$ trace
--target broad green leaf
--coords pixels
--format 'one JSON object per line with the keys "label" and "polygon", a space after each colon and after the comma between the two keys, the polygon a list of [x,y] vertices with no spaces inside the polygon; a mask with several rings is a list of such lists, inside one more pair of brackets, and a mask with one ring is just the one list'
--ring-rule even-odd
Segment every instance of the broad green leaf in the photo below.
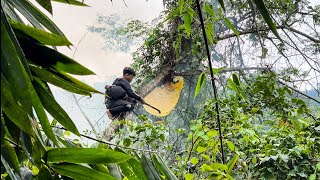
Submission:
{"label": "broad green leaf", "polygon": [[234,33],[235,34],[239,37],[241,35],[239,33],[235,28],[228,18],[224,18],[224,21],[226,24]]}
{"label": "broad green leaf", "polygon": [[235,151],[235,146],[231,141],[227,141],[227,144],[230,149],[230,150]]}
{"label": "broad green leaf", "polygon": [[238,155],[234,156],[228,163],[227,165],[228,171],[227,169],[227,174],[230,174],[234,166],[238,160],[239,156],[240,155]]}
{"label": "broad green leaf", "polygon": [[184,4],[184,0],[179,0],[179,9],[181,15],[182,13],[182,12]]}
{"label": "broad green leaf", "polygon": [[144,173],[140,162],[135,159],[132,158],[125,162],[119,164],[120,167],[123,173],[131,180],[147,180],[147,178]]}
{"label": "broad green leaf", "polygon": [[34,136],[34,134],[30,119],[27,113],[22,110],[21,109],[16,102],[12,94],[10,86],[8,82],[5,78],[1,72],[1,106],[2,110],[12,122],[16,125],[22,130],[32,136]]}
{"label": "broad green leaf", "polygon": [[194,177],[193,174],[185,174],[184,176],[185,180],[193,180]]}
{"label": "broad green leaf", "polygon": [[88,5],[83,3],[83,0],[82,2],[75,0],[51,0],[57,2],[64,3],[77,6],[88,6]]}
{"label": "broad green leaf", "polygon": [[192,22],[191,15],[187,12],[183,14],[185,15],[183,17],[184,21],[184,24],[187,35],[190,36],[191,32],[191,20]]}
{"label": "broad green leaf", "polygon": [[206,81],[206,76],[204,72],[202,72],[199,77],[198,80],[195,91],[194,98],[196,97],[202,88]]}
{"label": "broad green leaf", "polygon": [[228,167],[226,165],[218,163],[212,163],[210,166],[215,170],[228,170]]}
{"label": "broad green leaf", "polygon": [[265,5],[263,0],[254,0],[255,3],[257,8],[260,12],[263,18],[268,25],[271,30],[277,38],[281,40],[281,39],[276,29],[276,26],[271,18],[271,17]]}
{"label": "broad green leaf", "polygon": [[195,12],[191,7],[187,7],[187,11],[190,15],[191,16],[191,20],[192,20],[195,13]]}
{"label": "broad green leaf", "polygon": [[126,146],[130,146],[131,142],[132,141],[128,138],[125,138],[123,141],[123,145]]}
{"label": "broad green leaf", "polygon": [[95,148],[53,148],[47,151],[47,161],[50,162],[61,162],[80,163],[101,164],[119,163],[127,161],[127,160],[132,158],[132,157],[124,153],[123,153],[116,151],[107,149]]}
{"label": "broad green leaf", "polygon": [[110,173],[108,169],[105,165],[101,164],[90,164],[90,168],[91,167],[94,169],[99,171],[103,173],[109,174]]}
{"label": "broad green leaf", "polygon": [[88,95],[86,96],[92,95],[88,91],[81,89],[78,87],[72,82],[70,82],[70,81],[60,77],[61,75],[61,73],[59,77],[58,73],[51,72],[43,68],[41,68],[34,66],[30,66],[31,69],[35,76],[42,80],[52,84],[61,88],[69,91],[75,93],[83,95]]}
{"label": "broad green leaf", "polygon": [[141,164],[144,172],[147,177],[147,179],[160,180],[161,180],[160,177],[157,172],[154,166],[150,160],[148,159],[147,158],[144,154],[142,154],[141,159]]}
{"label": "broad green leaf", "polygon": [[167,166],[163,160],[162,159],[162,158],[157,155],[153,154],[153,158],[154,162],[158,162],[155,164],[159,164],[161,166],[157,168],[162,172],[163,172],[166,177],[166,179],[171,180],[178,180],[178,179],[173,173]]}
{"label": "broad green leaf", "polygon": [[206,133],[211,139],[211,137],[215,137],[219,135],[219,134],[217,130],[211,130]]}
{"label": "broad green leaf", "polygon": [[204,164],[201,166],[201,170],[204,172],[209,172],[214,170],[212,167],[206,164]]}
{"label": "broad green leaf", "polygon": [[226,68],[212,68],[213,73],[217,75]]}
{"label": "broad green leaf", "polygon": [[35,28],[31,26],[26,25],[18,22],[11,21],[10,24],[15,32],[16,35],[18,39],[29,39],[31,38],[42,44],[46,45],[59,46],[72,45],[68,40],[67,38],[51,33],[45,31],[40,29]]}
{"label": "broad green leaf", "polygon": [[197,148],[197,152],[200,153],[201,153],[207,150],[207,148],[206,147],[198,146]]}
{"label": "broad green leaf", "polygon": [[218,1],[221,6],[224,11],[225,9],[225,8],[223,0],[218,0]]}
{"label": "broad green leaf", "polygon": [[[45,46],[39,44],[33,43],[29,42],[31,41],[20,40],[21,46],[23,49],[28,60],[29,60],[34,63],[43,67],[52,67],[58,70],[58,71],[62,71],[68,73],[78,75],[94,75],[94,73],[74,60],[62,54],[55,50]],[[47,55],[50,54],[50,56]],[[36,53],[33,52],[38,52]]]}
{"label": "broad green leaf", "polygon": [[201,154],[201,157],[205,159],[206,161],[210,162],[210,157],[209,156],[205,154]]}
{"label": "broad green leaf", "polygon": [[8,0],[15,5],[14,7],[30,22],[36,27],[40,29],[42,29],[38,27],[44,26],[47,29],[53,33],[54,33],[63,37],[65,37],[65,36],[59,28],[43,13],[30,2],[27,0]]}
{"label": "broad green leaf", "polygon": [[192,157],[190,161],[193,165],[199,164],[197,163],[199,162],[198,158],[194,157]]}
{"label": "broad green leaf", "polygon": [[36,0],[39,4],[51,14],[52,14],[52,8],[51,1],[49,0]]}
{"label": "broad green leaf", "polygon": [[77,135],[79,135],[79,133],[76,127],[71,119],[68,115],[55,100],[53,96],[36,80],[37,81],[33,81],[33,84],[37,92],[43,106],[55,119],[67,129]]}
{"label": "broad green leaf", "polygon": [[90,168],[86,167],[76,164],[67,163],[64,163],[60,164],[54,164],[50,166],[52,168],[60,174],[77,180],[89,180],[87,179],[94,180],[111,180],[116,179],[111,176],[107,174],[94,170]]}
{"label": "broad green leaf", "polygon": [[74,85],[76,87],[80,89],[85,91],[97,93],[101,94],[105,94],[98,91],[92,87],[73,77],[65,73],[61,72],[59,72],[58,76],[69,81],[70,83],[71,81]]}
{"label": "broad green leaf", "polygon": [[8,34],[10,30],[6,29],[4,25],[5,18],[3,12],[1,12],[1,72],[8,81],[10,85],[12,93],[16,101],[18,106],[20,107],[26,112],[31,115],[32,113],[32,109],[31,94],[29,89],[29,85],[31,84],[29,77],[19,57],[12,40]]}

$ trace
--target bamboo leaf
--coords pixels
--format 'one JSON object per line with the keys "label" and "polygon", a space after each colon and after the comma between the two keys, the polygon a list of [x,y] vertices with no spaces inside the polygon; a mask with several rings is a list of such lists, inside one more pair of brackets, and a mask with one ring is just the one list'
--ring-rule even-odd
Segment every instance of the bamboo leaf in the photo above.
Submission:
{"label": "bamboo leaf", "polygon": [[19,57],[16,49],[11,38],[7,32],[11,30],[6,29],[4,24],[5,22],[5,18],[3,12],[1,12],[1,71],[6,79],[7,79],[11,87],[12,93],[16,101],[18,106],[19,106],[26,112],[31,115],[32,113],[32,109],[31,94],[29,88],[30,80],[28,75]]}
{"label": "bamboo leaf", "polygon": [[82,2],[75,0],[51,0],[53,1],[61,3],[64,3],[77,6],[89,6],[87,4],[83,3],[83,0]]}
{"label": "bamboo leaf", "polygon": [[11,179],[15,180],[19,180],[18,179],[14,173],[11,168],[2,155],[1,153],[1,161],[3,165],[6,170],[6,171]]}
{"label": "bamboo leaf", "polygon": [[12,147],[8,141],[2,139],[1,142],[1,156],[6,160],[10,167],[14,168],[14,170],[18,173],[20,173],[18,157],[17,156],[14,148]]}
{"label": "bamboo leaf", "polygon": [[51,72],[43,68],[41,68],[34,66],[30,66],[32,71],[35,75],[37,77],[42,80],[47,82],[64,89],[78,94],[87,95],[92,95],[87,90],[81,89],[74,84],[74,83],[60,77],[57,73]]}
{"label": "bamboo leaf", "polygon": [[[55,50],[45,46],[39,44],[31,43],[27,41],[23,40],[20,39],[21,46],[24,51],[27,58],[29,60],[34,63],[43,67],[52,67],[60,71],[77,75],[94,75],[94,73],[74,60],[62,54]],[[50,56],[47,55],[50,54]],[[36,53],[33,52],[38,52]]]}
{"label": "bamboo leaf", "polygon": [[143,170],[146,175],[148,179],[159,180],[161,180],[160,177],[157,172],[154,166],[150,160],[148,159],[147,158],[143,153],[141,157],[141,162]]}
{"label": "bamboo leaf", "polygon": [[169,14],[163,22],[163,23],[169,20],[173,17],[179,15],[179,11],[180,13],[179,8],[177,8]]}
{"label": "bamboo leaf", "polygon": [[233,82],[238,86],[240,86],[240,82],[238,76],[236,74],[232,74]]}
{"label": "bamboo leaf", "polygon": [[16,35],[18,39],[30,39],[35,40],[39,43],[46,45],[59,46],[72,45],[68,40],[67,38],[51,33],[45,31],[40,29],[35,28],[31,26],[26,25],[18,22],[10,21],[10,24],[14,30]]}
{"label": "bamboo leaf", "polygon": [[202,72],[199,77],[198,80],[195,91],[194,98],[196,97],[202,88],[206,81],[206,76],[204,72]]}
{"label": "bamboo leaf", "polygon": [[227,174],[230,174],[239,157],[239,155],[234,156],[228,163],[227,166],[228,167]]}
{"label": "bamboo leaf", "polygon": [[166,179],[171,180],[178,180],[178,179],[173,173],[167,166],[165,163],[161,158],[161,157],[158,156],[154,154],[153,155],[154,159],[153,157],[154,162],[156,162],[161,166],[158,169],[160,170],[161,169],[164,173],[166,177]]}
{"label": "bamboo leaf", "polygon": [[43,26],[47,29],[53,33],[54,33],[63,37],[65,37],[65,36],[61,30],[43,13],[38,9],[30,2],[27,0],[9,0],[20,13],[37,28],[42,29],[39,27]]}
{"label": "bamboo leaf", "polygon": [[268,25],[271,30],[276,37],[281,40],[281,39],[276,29],[276,26],[271,18],[271,17],[265,5],[263,0],[254,0],[255,3],[263,18]]}
{"label": "bamboo leaf", "polygon": [[32,82],[37,92],[41,102],[44,108],[61,124],[71,132],[72,132],[77,135],[79,135],[79,133],[75,125],[71,119],[68,115],[55,100],[53,96],[39,83],[40,82],[36,80]]}
{"label": "bamboo leaf", "polygon": [[51,14],[52,14],[52,8],[51,1],[49,0],[36,0],[39,4]]}
{"label": "bamboo leaf", "polygon": [[124,153],[123,153],[108,149],[94,148],[53,148],[47,151],[47,161],[50,162],[63,162],[80,163],[101,164],[119,163],[124,162],[132,158],[132,157]]}
{"label": "bamboo leaf", "polygon": [[10,86],[8,82],[5,78],[1,72],[1,106],[2,110],[12,122],[25,132],[34,137],[34,133],[32,127],[31,122],[26,112],[24,112],[16,102],[12,94]]}
{"label": "bamboo leaf", "polygon": [[214,17],[214,19],[216,15],[212,8],[207,4],[205,4],[205,12],[210,15]]}
{"label": "bamboo leaf", "polygon": [[184,14],[184,18],[183,16],[184,20],[184,24],[187,35],[190,36],[191,32],[191,20],[192,22],[191,15],[187,12],[185,13]]}
{"label": "bamboo leaf", "polygon": [[54,134],[50,123],[43,106],[39,98],[37,93],[33,87],[31,91],[32,102],[34,109],[36,113],[41,124],[43,130],[48,138],[53,141],[57,146],[58,144],[58,142],[55,135]]}
{"label": "bamboo leaf", "polygon": [[235,28],[228,18],[224,18],[224,21],[226,24],[234,33],[235,34],[239,37],[241,35],[239,33]]}
{"label": "bamboo leaf", "polygon": [[60,174],[77,180],[89,180],[87,179],[94,180],[111,180],[116,179],[111,176],[107,174],[94,170],[90,168],[85,167],[77,164],[65,163],[61,163],[63,164],[54,164],[49,167],[51,167]]}

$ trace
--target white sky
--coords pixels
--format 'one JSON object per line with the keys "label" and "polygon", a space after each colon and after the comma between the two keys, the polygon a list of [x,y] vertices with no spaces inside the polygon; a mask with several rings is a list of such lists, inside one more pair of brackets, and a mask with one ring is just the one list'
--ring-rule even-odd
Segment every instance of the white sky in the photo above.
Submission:
{"label": "white sky", "polygon": [[53,20],[71,42],[74,46],[70,49],[66,48],[58,48],[60,52],[72,57],[75,49],[78,43],[83,36],[86,35],[78,46],[74,59],[97,74],[97,76],[84,77],[80,77],[80,79],[91,85],[95,82],[100,81],[105,81],[109,76],[121,73],[124,66],[129,66],[132,61],[131,55],[118,52],[107,52],[102,49],[104,45],[104,39],[97,34],[91,33],[86,34],[88,31],[88,27],[89,27],[97,23],[97,14],[107,16],[111,14],[116,13],[126,18],[130,18],[145,21],[150,21],[158,16],[163,9],[162,0],[124,0],[128,6],[127,8],[122,0],[113,0],[113,3],[109,0],[98,0],[94,1],[90,0],[85,0],[85,3],[91,7],[86,7],[72,6],[65,4],[53,2]]}

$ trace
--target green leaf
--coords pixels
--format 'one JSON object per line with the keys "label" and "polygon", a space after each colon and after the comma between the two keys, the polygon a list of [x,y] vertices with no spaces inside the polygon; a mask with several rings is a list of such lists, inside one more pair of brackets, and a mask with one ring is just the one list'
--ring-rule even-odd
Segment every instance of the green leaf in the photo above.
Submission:
{"label": "green leaf", "polygon": [[212,45],[213,45],[217,42],[213,40],[214,35],[215,35],[212,23],[210,22],[208,22],[206,28],[205,27],[205,32],[207,36],[207,37]]}
{"label": "green leaf", "polygon": [[214,170],[228,170],[228,167],[226,165],[218,163],[212,163],[211,166]]}
{"label": "green leaf", "polygon": [[154,166],[150,160],[148,159],[147,158],[144,154],[142,154],[141,159],[141,164],[144,172],[147,177],[147,179],[157,180],[161,180],[160,177],[157,172]]}
{"label": "green leaf", "polygon": [[240,82],[238,76],[236,74],[232,74],[233,82],[238,86],[240,86]]}
{"label": "green leaf", "polygon": [[218,136],[219,134],[217,130],[211,130],[206,133],[210,138]]}
{"label": "green leaf", "polygon": [[58,142],[55,135],[54,134],[50,123],[46,113],[38,95],[33,86],[31,89],[31,91],[32,103],[35,111],[39,120],[41,124],[41,126],[47,137],[51,140],[57,145],[58,145]]}
{"label": "green leaf", "polygon": [[199,164],[197,163],[199,162],[198,158],[194,157],[192,157],[190,161],[193,165]]}
{"label": "green leaf", "polygon": [[54,164],[50,166],[52,168],[60,174],[77,180],[89,180],[87,179],[94,180],[107,180],[116,179],[111,176],[107,174],[94,170],[90,168],[85,167],[80,165],[68,163],[65,163],[61,164]]}
{"label": "green leaf", "polygon": [[125,162],[119,164],[122,171],[130,180],[147,180],[147,178],[144,173],[140,162],[135,159],[132,158]]}
{"label": "green leaf", "polygon": [[265,5],[263,0],[254,0],[255,3],[263,18],[268,25],[271,30],[277,38],[281,40],[281,39],[276,29],[276,26],[271,18],[271,17]]}
{"label": "green leaf", "polygon": [[101,164],[119,163],[127,161],[127,160],[132,158],[132,157],[124,153],[118,152],[113,150],[97,148],[53,148],[47,151],[47,161],[50,162],[63,162],[80,163]]}
{"label": "green leaf", "polygon": [[[62,54],[55,50],[45,46],[27,41],[20,40],[21,46],[24,51],[27,58],[32,62],[36,64],[46,68],[48,67],[52,67],[57,70],[72,74],[79,75],[94,75],[94,73],[74,60]],[[50,56],[47,55],[50,54]],[[36,53],[33,52],[38,52]]]}
{"label": "green leaf", "polygon": [[90,164],[90,168],[91,167],[94,169],[103,173],[109,174],[110,173],[108,169],[105,165],[101,164]]}
{"label": "green leaf", "polygon": [[173,17],[179,15],[180,11],[179,8],[177,8],[169,14],[163,22],[163,23],[169,20]]}
{"label": "green leaf", "polygon": [[51,1],[49,0],[36,0],[39,4],[51,14],[52,14],[52,8]]}
{"label": "green leaf", "polygon": [[210,15],[214,17],[216,16],[216,15],[212,8],[207,4],[205,4],[205,12]]}
{"label": "green leaf", "polygon": [[27,113],[22,110],[21,109],[16,102],[12,94],[10,86],[8,82],[5,78],[1,72],[1,107],[3,112],[7,115],[10,120],[22,130],[30,135],[34,137],[34,134],[30,119],[29,118]]}
{"label": "green leaf", "polygon": [[59,28],[43,13],[30,2],[27,0],[9,0],[20,13],[32,24],[36,27],[40,29],[39,27],[43,26],[51,32],[61,36],[65,37],[65,36]]}
{"label": "green leaf", "polygon": [[41,102],[44,108],[61,124],[67,129],[77,135],[79,135],[79,133],[75,125],[71,119],[68,115],[55,100],[53,96],[42,86],[38,80],[36,80],[32,82],[37,92]]}
{"label": "green leaf", "polygon": [[77,6],[88,6],[88,5],[83,3],[83,0],[82,2],[75,0],[51,0],[57,2],[64,3]]}
{"label": "green leaf", "polygon": [[198,146],[197,148],[197,152],[200,153],[201,153],[207,150],[207,148],[205,147]]}
{"label": "green leaf", "polygon": [[206,161],[210,162],[210,157],[209,156],[205,154],[201,154],[201,157],[205,159]]}
{"label": "green leaf", "polygon": [[6,161],[8,163],[10,167],[14,168],[14,170],[18,173],[20,173],[20,168],[18,158],[16,154],[15,150],[8,141],[2,139],[1,142],[1,155]]}
{"label": "green leaf", "polygon": [[9,33],[12,29],[6,29],[4,24],[5,22],[5,18],[3,12],[1,12],[1,72],[8,81],[10,85],[13,95],[16,101],[18,106],[19,106],[26,112],[30,115],[32,114],[32,109],[31,94],[29,89],[29,85],[31,84],[29,77],[19,57],[16,49],[12,39],[10,38]]}
{"label": "green leaf", "polygon": [[309,180],[316,180],[316,174],[311,174],[309,178]]}
{"label": "green leaf", "polygon": [[218,1],[221,6],[224,11],[225,9],[225,8],[223,0],[218,0]]}
{"label": "green leaf", "polygon": [[4,167],[10,178],[14,180],[18,180],[18,179],[14,173],[9,165],[3,157],[1,153],[1,161]]}
{"label": "green leaf", "polygon": [[184,4],[184,0],[179,0],[179,9],[181,15],[182,13],[182,12]]}
{"label": "green leaf", "polygon": [[194,177],[193,174],[185,174],[184,176],[185,180],[193,180]]}
{"label": "green leaf", "polygon": [[163,172],[166,177],[166,179],[171,180],[178,180],[178,179],[173,173],[167,166],[163,160],[157,155],[153,154],[154,159],[153,157],[154,162],[157,162],[155,163],[161,165],[157,168],[162,172]]}
{"label": "green leaf", "polygon": [[70,82],[70,80],[59,77],[64,75],[62,75],[51,71],[51,72],[43,68],[41,68],[34,66],[30,66],[32,71],[35,75],[37,77],[44,81],[45,81],[59,87],[69,91],[75,93],[83,95],[88,95],[86,96],[92,95],[87,90],[81,89],[78,87],[72,82]]}
{"label": "green leaf", "polygon": [[195,91],[194,98],[196,97],[202,88],[206,81],[206,76],[204,72],[202,72],[199,77],[198,80]]}
{"label": "green leaf", "polygon": [[209,172],[214,170],[212,167],[206,164],[204,164],[201,166],[201,170],[204,172]]}
{"label": "green leaf", "polygon": [[226,24],[234,33],[235,34],[239,37],[241,35],[239,33],[235,28],[228,18],[224,18],[224,21]]}
{"label": "green leaf", "polygon": [[160,134],[160,137],[159,137],[163,143],[165,140],[165,138],[164,134]]}
{"label": "green leaf", "polygon": [[190,15],[187,11],[186,14],[185,12],[183,17],[184,21],[184,24],[187,35],[190,36],[191,32],[191,22],[192,20]]}
{"label": "green leaf", "polygon": [[72,45],[68,40],[67,38],[51,33],[45,31],[40,29],[34,28],[31,26],[26,25],[18,22],[10,21],[10,24],[15,32],[16,35],[18,39],[28,39],[32,38],[32,40],[35,40],[40,43],[45,45],[60,46],[68,45]]}
{"label": "green leaf", "polygon": [[227,165],[228,171],[227,169],[227,174],[230,174],[234,166],[238,160],[239,156],[240,155],[238,155],[234,156],[228,163]]}
{"label": "green leaf", "polygon": [[235,146],[231,141],[227,141],[227,144],[230,149],[230,150],[235,151]]}

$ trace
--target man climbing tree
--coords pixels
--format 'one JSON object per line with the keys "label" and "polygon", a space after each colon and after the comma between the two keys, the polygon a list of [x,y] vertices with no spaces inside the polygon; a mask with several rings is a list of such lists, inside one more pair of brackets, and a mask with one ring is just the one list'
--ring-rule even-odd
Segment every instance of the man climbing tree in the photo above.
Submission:
{"label": "man climbing tree", "polygon": [[113,83],[112,86],[107,85],[105,86],[106,92],[106,94],[110,97],[106,97],[105,103],[107,108],[107,112],[109,119],[113,120],[117,117],[126,112],[133,110],[136,100],[140,101],[142,104],[146,104],[144,100],[132,90],[130,83],[135,75],[135,71],[131,68],[126,66],[123,70],[123,77],[121,78],[116,78]]}

